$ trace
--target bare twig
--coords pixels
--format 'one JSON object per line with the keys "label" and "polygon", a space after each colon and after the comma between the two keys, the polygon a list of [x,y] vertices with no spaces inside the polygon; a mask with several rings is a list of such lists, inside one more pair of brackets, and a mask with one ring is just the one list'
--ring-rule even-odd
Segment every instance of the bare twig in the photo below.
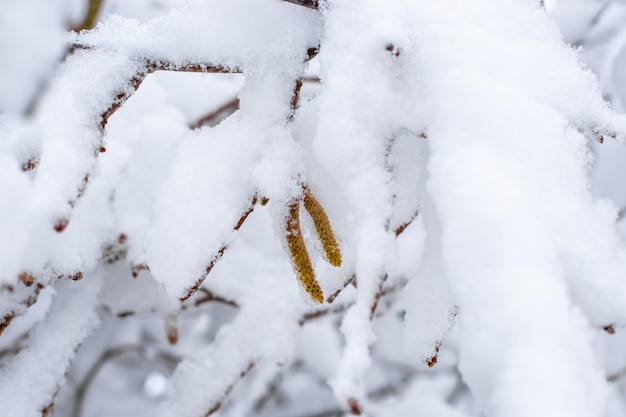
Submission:
{"label": "bare twig", "polygon": [[303,84],[302,78],[300,78],[296,80],[290,104],[290,112],[288,118],[288,122],[292,122],[298,105],[299,105],[300,96],[300,92]]}
{"label": "bare twig", "polygon": [[[331,315],[340,314],[348,310],[354,303],[347,304],[341,304],[332,306],[325,308],[321,308],[304,314],[299,321],[299,324],[302,325],[314,320]],[[389,295],[397,291],[399,287],[394,285],[384,289],[378,293],[378,297],[376,301],[378,306],[379,301]],[[370,318],[372,319],[377,316],[375,314]],[[376,312],[376,308],[374,308],[374,312]]]}
{"label": "bare twig", "polygon": [[227,305],[236,308],[240,307],[236,301],[225,298],[221,296],[215,294],[209,290],[205,288],[200,288],[199,292],[203,294],[201,297],[195,299],[194,304],[195,307],[205,303],[211,302],[215,302]]}
{"label": "bare twig", "polygon": [[319,309],[310,312],[303,315],[299,322],[300,325],[303,325],[310,321],[323,317],[330,315],[344,313],[352,304],[340,304],[327,308]]}
{"label": "bare twig", "polygon": [[348,277],[348,278],[340,288],[327,298],[327,303],[333,303],[335,300],[345,288],[352,284],[352,285],[356,287],[356,276],[357,275],[353,274]]}
{"label": "bare twig", "polygon": [[197,129],[203,126],[214,126],[226,117],[235,112],[239,108],[240,102],[238,97],[235,97],[224,104],[218,108],[203,116],[191,125],[190,126],[191,129]]}
{"label": "bare twig", "polygon": [[[180,301],[183,302],[190,298],[195,292],[199,290],[202,284],[208,275],[215,265],[217,261],[219,261],[227,249],[229,245],[223,245],[217,252],[213,257],[209,264],[206,268],[204,272],[201,276],[191,288],[189,288],[184,296],[180,298]],[[257,201],[256,195],[252,200],[248,209],[242,213],[242,214],[234,228],[235,231],[239,230],[247,218],[252,212]]]}
{"label": "bare twig", "polygon": [[626,377],[626,368],[624,368],[619,371],[615,373],[611,374],[606,377],[607,382],[614,383],[620,382],[622,380]]}
{"label": "bare twig", "polygon": [[237,382],[242,379],[254,368],[255,364],[254,362],[250,362],[246,368],[242,370],[237,379],[230,384],[226,389],[219,400],[206,412],[205,417],[208,417],[218,411],[222,407],[225,400],[232,391]]}
{"label": "bare twig", "polygon": [[[340,288],[327,298],[326,303],[333,303],[342,291],[351,284],[356,287],[357,279],[355,274],[351,274],[348,278]],[[396,237],[400,236],[412,223],[418,215],[418,211],[415,211],[409,220],[399,226],[395,229],[394,233]],[[376,307],[374,304],[373,308],[375,313]],[[384,280],[388,279],[385,275]],[[375,301],[377,304],[378,300]]]}
{"label": "bare twig", "polygon": [[381,297],[382,297],[384,289],[384,285],[388,278],[388,274],[383,274],[385,275],[381,277],[379,281],[379,286],[378,290],[374,296],[370,309],[370,313],[369,320],[373,320],[379,302]]}
{"label": "bare twig", "polygon": [[318,0],[282,0],[296,5],[297,5],[305,7],[312,9],[318,9],[319,5],[319,4]]}

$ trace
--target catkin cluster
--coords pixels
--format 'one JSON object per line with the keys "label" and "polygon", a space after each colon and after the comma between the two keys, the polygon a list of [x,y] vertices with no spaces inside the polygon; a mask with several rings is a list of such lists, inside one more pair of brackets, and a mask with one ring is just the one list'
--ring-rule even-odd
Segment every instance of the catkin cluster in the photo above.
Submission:
{"label": "catkin cluster", "polygon": [[[289,212],[287,217],[285,234],[293,265],[299,280],[305,290],[315,302],[320,304],[324,302],[324,295],[315,275],[311,260],[304,241],[300,224],[300,200],[296,200],[289,205]],[[332,265],[337,267],[341,266],[341,255],[338,243],[334,235],[328,216],[321,205],[308,188],[304,186],[304,196],[303,200],[305,208],[312,218],[319,238],[322,244],[327,261]]]}

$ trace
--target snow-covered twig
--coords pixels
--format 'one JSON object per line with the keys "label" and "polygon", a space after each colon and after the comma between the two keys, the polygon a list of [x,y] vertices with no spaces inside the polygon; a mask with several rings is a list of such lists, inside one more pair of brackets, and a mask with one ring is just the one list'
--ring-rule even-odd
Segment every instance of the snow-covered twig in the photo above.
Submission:
{"label": "snow-covered twig", "polygon": [[80,282],[66,282],[60,281],[54,286],[57,291],[51,307],[45,319],[31,330],[28,344],[0,372],[0,401],[7,415],[27,417],[41,417],[43,411],[50,408],[60,383],[73,359],[77,349],[84,339],[100,322],[96,311],[101,283],[100,277],[95,274]]}
{"label": "snow-covered twig", "polygon": [[[190,298],[195,292],[199,290],[202,284],[219,259],[223,256],[229,245],[223,245],[212,258],[209,264],[203,273],[193,286],[188,289],[185,295],[180,298],[180,301],[183,302]],[[252,200],[248,209],[242,213],[238,221],[234,227],[234,231],[238,231],[250,214],[252,213],[257,202],[257,197],[255,196]]]}
{"label": "snow-covered twig", "polygon": [[14,285],[5,285],[0,290],[0,334],[2,334],[11,323],[13,319],[22,315],[28,310],[28,308],[36,302],[43,285],[35,282],[31,275],[24,273],[20,275],[20,281]]}
{"label": "snow-covered twig", "polygon": [[233,113],[239,108],[240,102],[238,97],[235,97],[216,109],[201,117],[195,122],[190,125],[190,129],[197,129],[203,126],[212,126],[216,124],[223,119]]}

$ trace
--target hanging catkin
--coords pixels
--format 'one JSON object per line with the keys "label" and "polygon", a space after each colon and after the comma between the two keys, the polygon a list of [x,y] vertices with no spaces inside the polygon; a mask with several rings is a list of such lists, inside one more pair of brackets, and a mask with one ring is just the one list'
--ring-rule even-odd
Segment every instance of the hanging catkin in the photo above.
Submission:
{"label": "hanging catkin", "polygon": [[322,244],[326,259],[330,264],[336,267],[340,267],[342,262],[341,254],[339,246],[332,229],[328,216],[322,206],[312,193],[308,187],[304,186],[304,207],[310,215],[316,228],[317,234]]}
{"label": "hanging catkin", "polygon": [[300,225],[299,215],[300,201],[298,200],[289,205],[289,213],[286,222],[286,227],[285,234],[293,266],[300,282],[305,290],[316,303],[321,304],[324,300],[323,292],[316,279],[314,270],[305,244]]}

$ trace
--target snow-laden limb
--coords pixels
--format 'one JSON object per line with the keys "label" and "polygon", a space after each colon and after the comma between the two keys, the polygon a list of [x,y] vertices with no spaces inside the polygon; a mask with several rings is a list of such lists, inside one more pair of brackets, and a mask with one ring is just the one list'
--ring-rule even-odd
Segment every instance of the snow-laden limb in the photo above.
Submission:
{"label": "snow-laden limb", "polygon": [[41,417],[42,411],[51,404],[80,344],[99,323],[99,318],[96,311],[102,280],[98,273],[93,273],[80,282],[58,282],[55,288],[57,293],[44,320],[33,327],[31,331],[28,344],[0,372],[0,402],[6,415],[29,417]]}
{"label": "snow-laden limb", "polygon": [[20,282],[16,284],[6,284],[1,287],[0,292],[0,335],[11,323],[13,319],[26,313],[29,307],[36,302],[41,288],[39,283],[35,284],[33,278],[27,274],[23,274],[19,277],[28,282]]}
{"label": "snow-laden limb", "polygon": [[166,402],[154,411],[158,417],[195,417],[208,416],[222,407],[228,395],[239,381],[243,377],[258,363],[284,365],[290,357],[293,346],[293,338],[298,329],[297,303],[292,300],[292,291],[276,286],[264,285],[268,281],[276,284],[282,280],[266,276],[262,282],[251,283],[248,294],[241,300],[238,314],[232,323],[221,329],[212,345],[207,347],[200,347],[180,363],[173,377],[173,391]]}
{"label": "snow-laden limb", "polygon": [[[331,172],[336,182],[336,191],[345,197],[345,209],[353,220],[346,228],[345,245],[354,251],[357,286],[356,302],[345,315],[342,328],[346,343],[337,375],[330,382],[342,407],[355,413],[360,411],[364,394],[363,378],[370,362],[368,349],[374,338],[371,326],[372,311],[375,307],[377,296],[394,262],[394,232],[388,227],[393,211],[393,195],[386,156],[390,142],[402,127],[414,131],[414,126],[403,126],[398,117],[402,110],[411,111],[396,93],[402,81],[400,70],[402,63],[397,43],[402,41],[397,31],[387,25],[384,5],[373,0],[356,4],[332,2],[326,14],[325,37],[322,41],[320,52],[321,76],[323,88],[319,98],[319,118],[313,149],[323,168]],[[397,114],[388,112],[388,108],[401,109]]]}
{"label": "snow-laden limb", "polygon": [[405,340],[407,352],[411,358],[431,366],[436,365],[438,350],[453,325],[456,308],[450,292],[442,258],[441,235],[441,225],[430,197],[424,188],[421,196],[420,215],[426,234],[425,247],[417,274],[407,285],[403,293],[404,303],[406,307],[405,324]]}
{"label": "snow-laden limb", "polygon": [[[303,63],[291,73],[277,72],[258,78],[250,76],[241,95],[241,110],[215,128],[191,132],[184,138],[156,203],[154,223],[148,233],[146,245],[146,259],[156,279],[164,284],[169,293],[184,300],[189,294],[191,289],[197,288],[216,260],[220,257],[249,212],[256,194],[272,199],[273,204],[281,208],[289,200],[301,192],[298,182],[301,158],[294,142],[288,120],[295,79],[301,70]],[[284,216],[285,212],[279,209],[279,215]]]}
{"label": "snow-laden limb", "polygon": [[134,56],[160,61],[174,62],[181,66],[187,63],[201,63],[256,72],[276,68],[297,66],[305,59],[307,49],[317,45],[318,13],[277,0],[234,0],[227,2],[216,0],[203,1],[193,0],[181,10],[175,9],[165,16],[145,22],[114,16],[98,26],[92,31],[76,34],[73,41],[87,47],[131,52]]}
{"label": "snow-laden limb", "polygon": [[594,78],[582,68],[574,52],[563,45],[557,30],[547,16],[526,1],[499,2],[486,0],[473,2],[453,1],[420,4],[415,10],[421,41],[418,45],[424,100],[430,104],[429,142],[431,146],[428,187],[442,226],[442,254],[452,293],[460,308],[460,368],[471,389],[489,415],[506,416],[554,415],[601,416],[607,386],[591,348],[588,321],[623,320],[625,302],[623,247],[616,240],[609,211],[594,203],[588,189],[586,140],[576,129],[597,124],[621,129],[625,119],[609,112],[599,93]]}
{"label": "snow-laden limb", "polygon": [[108,51],[77,50],[64,64],[58,76],[51,84],[41,103],[31,131],[22,140],[28,142],[36,138],[39,151],[39,155],[33,155],[39,162],[33,184],[33,215],[51,223],[49,230],[54,225],[55,230],[59,232],[64,230],[69,220],[70,210],[82,193],[96,162],[95,157],[101,150],[101,118],[117,95],[131,88],[131,80],[140,70],[141,62],[133,62],[127,55]]}
{"label": "snow-laden limb", "polygon": [[[117,98],[100,110],[101,128],[105,127],[108,117],[136,90],[146,74],[159,70],[219,72],[245,72],[249,80],[240,100],[241,112],[215,129],[198,130],[185,136],[155,206],[155,221],[146,236],[146,261],[154,275],[175,296],[184,299],[199,286],[215,261],[222,255],[257,191],[280,202],[294,196],[293,186],[298,175],[297,163],[289,130],[281,126],[288,117],[290,93],[295,79],[301,75],[303,63],[311,57],[311,51],[317,44],[317,13],[281,2],[265,0],[261,2],[244,0],[227,3],[194,1],[182,10],[175,10],[163,17],[144,22],[114,16],[94,30],[73,35],[73,42],[79,49],[76,54],[91,57],[83,64],[66,65],[71,69],[89,66],[89,71],[108,76],[107,85],[118,85]],[[87,182],[88,167],[74,167],[63,176],[72,179],[80,195]],[[45,156],[38,171],[44,171],[44,163],[67,164],[69,158]],[[58,232],[66,228],[68,215],[57,215],[61,220],[54,225]],[[97,63],[97,56],[110,56],[113,64]],[[63,205],[62,194],[49,205],[59,208]],[[72,158],[78,154],[64,147],[64,151]],[[85,143],[73,143],[77,149],[86,149]],[[100,72],[93,62],[106,69]],[[47,181],[59,175],[46,175]],[[274,105],[266,97],[274,97]],[[125,82],[117,80],[123,74]],[[253,80],[263,78],[262,84]],[[170,249],[177,248],[176,256]]]}

